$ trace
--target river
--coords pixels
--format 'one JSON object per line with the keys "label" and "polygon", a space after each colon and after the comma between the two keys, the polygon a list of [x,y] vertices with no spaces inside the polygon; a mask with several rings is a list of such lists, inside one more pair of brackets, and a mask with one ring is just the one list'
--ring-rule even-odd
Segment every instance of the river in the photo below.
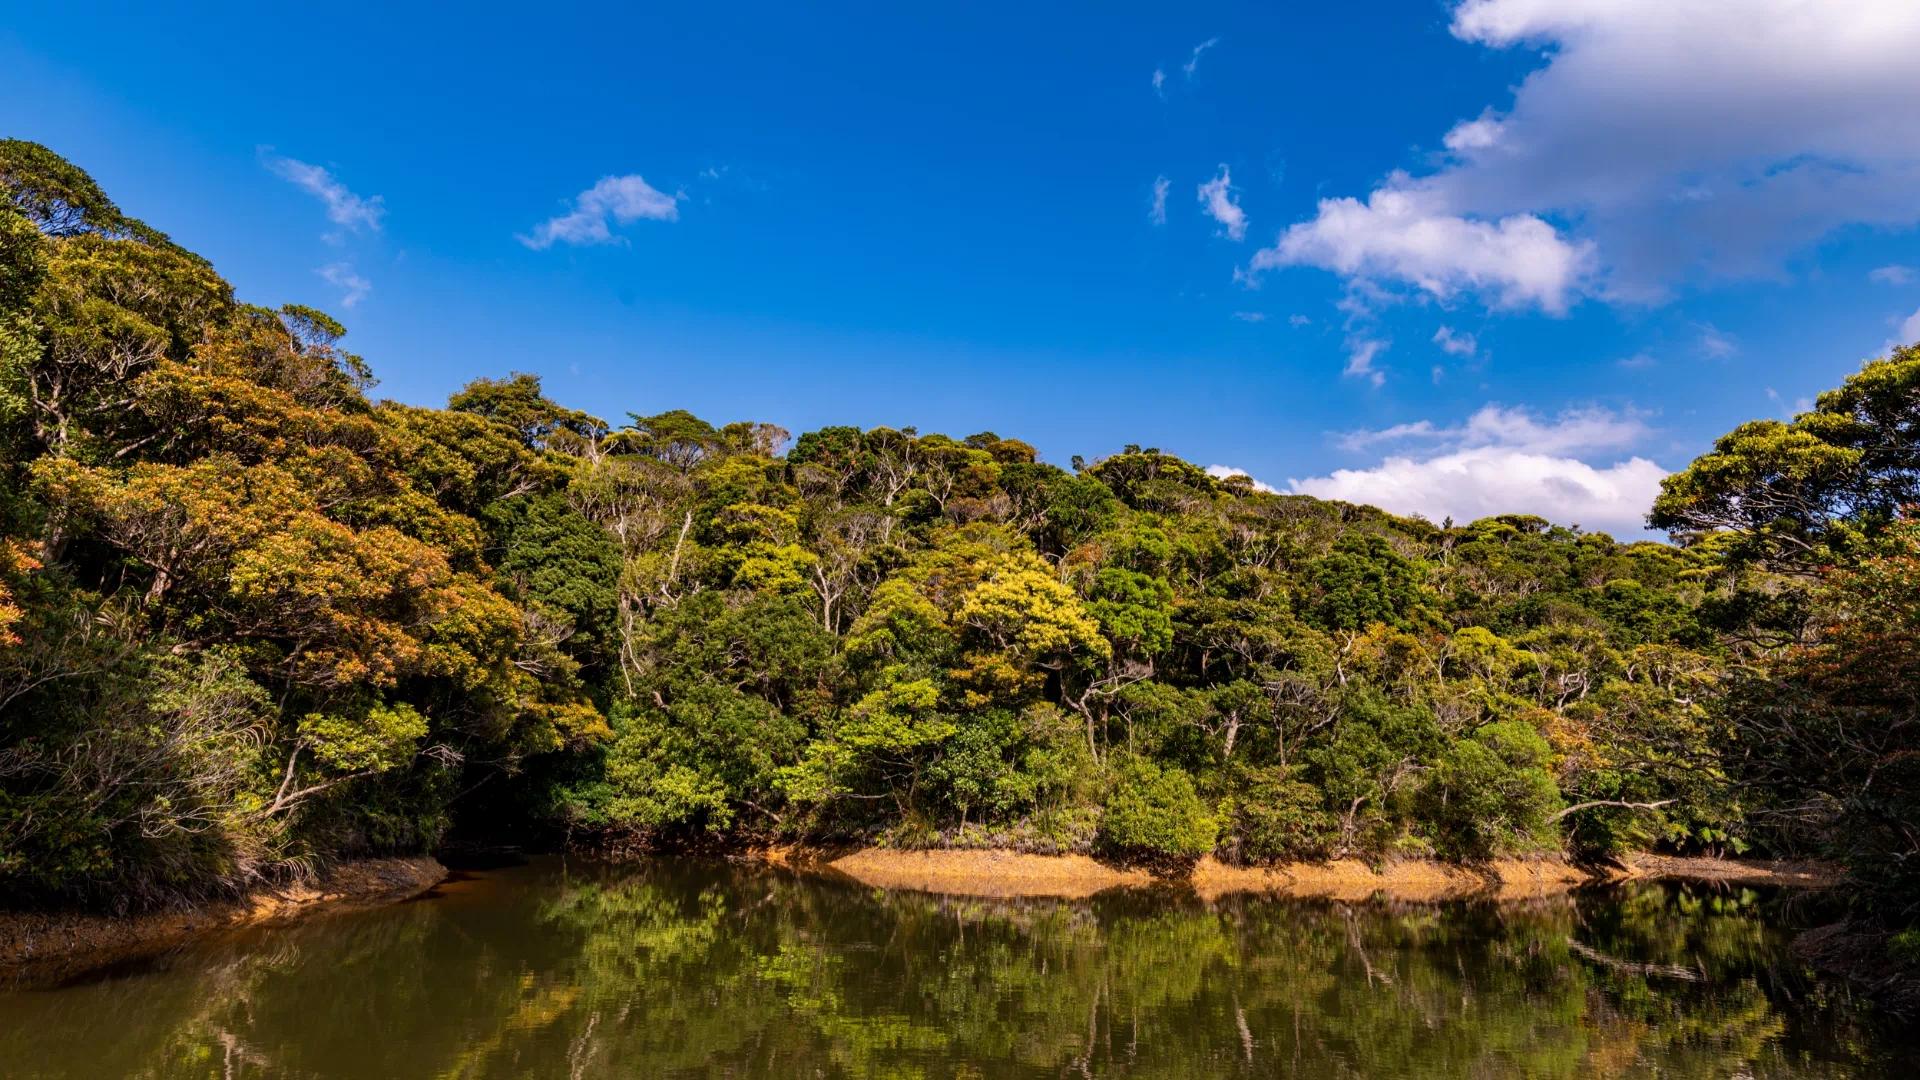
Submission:
{"label": "river", "polygon": [[1207,903],[1177,889],[1114,891],[1080,901],[982,900],[874,890],[840,877],[713,860],[613,864],[549,858],[463,873],[416,902],[235,933],[56,987],[0,993],[0,1075],[27,1078],[380,1078],[847,1077],[851,1078],[1206,1077],[1859,1077],[1920,1075],[1920,1057],[1842,985],[1813,978],[1785,949],[1793,927],[1816,914],[1794,898],[1740,889],[1638,883],[1523,904],[1343,904],[1240,895]]}

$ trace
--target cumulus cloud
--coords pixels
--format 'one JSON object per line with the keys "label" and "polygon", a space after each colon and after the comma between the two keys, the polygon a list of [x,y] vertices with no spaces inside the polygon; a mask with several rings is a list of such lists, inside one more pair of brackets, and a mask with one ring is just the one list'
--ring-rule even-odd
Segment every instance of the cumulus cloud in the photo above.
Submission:
{"label": "cumulus cloud", "polygon": [[1890,285],[1906,285],[1916,280],[1914,268],[1903,265],[1895,264],[1879,267],[1869,272],[1868,277],[1871,282]]}
{"label": "cumulus cloud", "polygon": [[1446,354],[1463,357],[1473,357],[1477,351],[1477,342],[1474,334],[1455,332],[1449,326],[1441,325],[1431,339]]}
{"label": "cumulus cloud", "polygon": [[1247,215],[1235,199],[1228,166],[1221,163],[1219,176],[1198,186],[1198,200],[1203,207],[1205,214],[1220,224],[1224,235],[1236,242],[1244,239],[1247,228]]}
{"label": "cumulus cloud", "polygon": [[1182,65],[1182,69],[1187,77],[1191,78],[1196,71],[1202,52],[1218,44],[1220,39],[1217,37],[1213,37],[1195,47],[1188,62]]}
{"label": "cumulus cloud", "polygon": [[1436,523],[1450,517],[1459,523],[1506,513],[1532,513],[1558,523],[1632,536],[1645,532],[1644,515],[1649,511],[1667,471],[1641,456],[1600,469],[1576,460],[1485,446],[1421,460],[1391,456],[1372,469],[1338,469],[1329,476],[1288,481],[1290,493],[1378,506],[1398,514],[1419,514]]}
{"label": "cumulus cloud", "polygon": [[1256,252],[1249,266],[1250,274],[1290,266],[1313,266],[1331,270],[1351,279],[1384,279],[1411,284],[1443,300],[1467,290],[1488,295],[1500,307],[1520,307],[1532,304],[1554,313],[1565,312],[1570,298],[1592,267],[1593,243],[1568,241],[1544,220],[1530,214],[1514,214],[1495,221],[1474,220],[1444,212],[1432,195],[1411,187],[1392,187],[1374,191],[1365,203],[1350,197],[1321,200],[1316,218],[1287,227],[1274,246]]}
{"label": "cumulus cloud", "polygon": [[264,163],[272,172],[319,199],[325,204],[328,220],[345,229],[356,232],[363,228],[373,232],[380,231],[385,210],[381,196],[364,198],[352,192],[325,168],[284,157],[267,156]]}
{"label": "cumulus cloud", "polygon": [[675,222],[679,218],[678,196],[664,194],[647,184],[639,174],[604,177],[576,199],[570,212],[550,219],[536,228],[531,236],[516,237],[527,247],[537,250],[545,249],[558,242],[576,245],[594,245],[626,241],[611,234],[609,220],[625,226],[641,219]]}
{"label": "cumulus cloud", "polygon": [[1786,256],[1847,225],[1908,226],[1920,221],[1920,82],[1911,76],[1911,58],[1920,48],[1920,4],[1898,0],[1466,0],[1454,6],[1451,32],[1460,40],[1494,49],[1536,48],[1544,61],[1517,87],[1510,107],[1488,109],[1446,131],[1437,167],[1423,176],[1394,173],[1366,198],[1325,199],[1313,220],[1296,224],[1256,259],[1255,268],[1308,265],[1446,294],[1469,289],[1502,304],[1559,310],[1580,294],[1620,301],[1657,301],[1678,280],[1776,274]]}
{"label": "cumulus cloud", "polygon": [[1253,478],[1245,470],[1235,467],[1216,464],[1205,467],[1205,473],[1218,479],[1224,479],[1237,476],[1247,477],[1252,483],[1252,487],[1257,491],[1273,494],[1280,494],[1279,489]]}
{"label": "cumulus cloud", "polygon": [[1153,185],[1151,206],[1149,216],[1150,222],[1155,225],[1164,225],[1167,219],[1166,210],[1167,197],[1170,187],[1170,181],[1163,175],[1157,177]]}
{"label": "cumulus cloud", "polygon": [[322,267],[316,271],[319,276],[342,291],[341,305],[346,308],[353,308],[372,288],[371,283],[356,272],[353,266],[346,262],[335,262]]}
{"label": "cumulus cloud", "polygon": [[1371,468],[1336,470],[1326,476],[1289,480],[1289,492],[1377,506],[1399,514],[1419,514],[1437,522],[1452,516],[1458,523],[1503,513],[1533,513],[1557,522],[1633,536],[1645,533],[1644,519],[1667,471],[1639,455],[1598,467],[1572,456],[1579,452],[1624,451],[1650,433],[1640,416],[1594,408],[1567,411],[1547,422],[1524,410],[1487,405],[1462,424],[1443,427],[1427,421],[1376,431],[1350,433],[1341,440],[1347,449],[1362,449],[1386,443],[1417,444],[1391,453]]}

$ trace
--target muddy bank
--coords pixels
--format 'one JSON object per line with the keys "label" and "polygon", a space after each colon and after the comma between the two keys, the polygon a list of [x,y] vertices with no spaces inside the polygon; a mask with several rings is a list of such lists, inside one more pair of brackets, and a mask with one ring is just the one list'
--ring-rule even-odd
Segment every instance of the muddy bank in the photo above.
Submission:
{"label": "muddy bank", "polygon": [[785,865],[804,866],[844,874],[870,887],[972,896],[1083,898],[1111,888],[1152,886],[1189,888],[1207,900],[1239,892],[1354,901],[1377,897],[1410,902],[1468,898],[1518,900],[1557,895],[1582,886],[1632,879],[1677,879],[1748,885],[1820,887],[1834,883],[1833,868],[1821,864],[1636,856],[1617,868],[1587,868],[1556,859],[1502,860],[1468,867],[1427,860],[1405,860],[1374,866],[1354,859],[1271,867],[1237,867],[1204,858],[1185,877],[1158,877],[1143,869],[1112,864],[1083,855],[1041,855],[995,850],[863,848],[845,851],[784,847],[758,852],[757,857]]}
{"label": "muddy bank", "polygon": [[1750,860],[1637,854],[1627,857],[1625,870],[1618,876],[1627,878],[1684,880],[1739,885],[1825,888],[1839,884],[1840,872],[1836,864],[1813,860]]}
{"label": "muddy bank", "polygon": [[425,892],[446,877],[446,868],[429,856],[361,860],[341,865],[311,881],[258,891],[241,901],[210,903],[181,910],[130,917],[64,912],[0,912],[0,984],[33,984],[54,981],[99,967],[160,953],[189,939],[214,932],[293,920],[316,912],[360,909],[407,899]]}

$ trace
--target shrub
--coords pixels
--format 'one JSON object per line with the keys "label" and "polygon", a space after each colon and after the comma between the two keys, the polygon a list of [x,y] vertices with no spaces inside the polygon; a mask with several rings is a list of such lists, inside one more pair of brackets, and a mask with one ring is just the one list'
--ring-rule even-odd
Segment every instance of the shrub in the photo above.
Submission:
{"label": "shrub", "polygon": [[1457,741],[1445,751],[1418,800],[1417,813],[1428,829],[1436,854],[1453,859],[1477,859],[1541,851],[1556,843],[1551,817],[1562,805],[1559,793],[1544,765],[1551,751],[1546,742],[1532,727],[1515,721],[1485,725],[1470,738]]}
{"label": "shrub", "polygon": [[1098,838],[1101,847],[1116,854],[1191,860],[1212,851],[1220,826],[1198,795],[1190,776],[1178,767],[1161,768],[1149,761],[1135,760],[1124,765],[1105,805]]}
{"label": "shrub", "polygon": [[1254,771],[1235,809],[1233,827],[1241,858],[1252,863],[1325,858],[1339,841],[1340,821],[1325,809],[1325,793],[1317,786],[1290,778],[1286,769],[1272,768]]}

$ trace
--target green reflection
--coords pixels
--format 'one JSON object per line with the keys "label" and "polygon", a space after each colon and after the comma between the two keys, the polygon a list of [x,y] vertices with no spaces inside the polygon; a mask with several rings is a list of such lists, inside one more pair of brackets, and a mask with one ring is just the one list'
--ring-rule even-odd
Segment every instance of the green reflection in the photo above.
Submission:
{"label": "green reflection", "polygon": [[569,866],[553,862],[482,875],[423,902],[207,944],[147,967],[60,989],[0,995],[0,1073],[22,1077],[621,1077],[664,1076],[938,1078],[1019,1076],[1580,1077],[1869,1077],[1912,1063],[1844,993],[1811,979],[1787,957],[1780,902],[1758,896],[1643,885],[1525,905],[1339,905],[1241,896],[1207,904],[1180,892],[1108,893],[1086,902],[984,901],[871,891],[845,881],[722,863]]}

